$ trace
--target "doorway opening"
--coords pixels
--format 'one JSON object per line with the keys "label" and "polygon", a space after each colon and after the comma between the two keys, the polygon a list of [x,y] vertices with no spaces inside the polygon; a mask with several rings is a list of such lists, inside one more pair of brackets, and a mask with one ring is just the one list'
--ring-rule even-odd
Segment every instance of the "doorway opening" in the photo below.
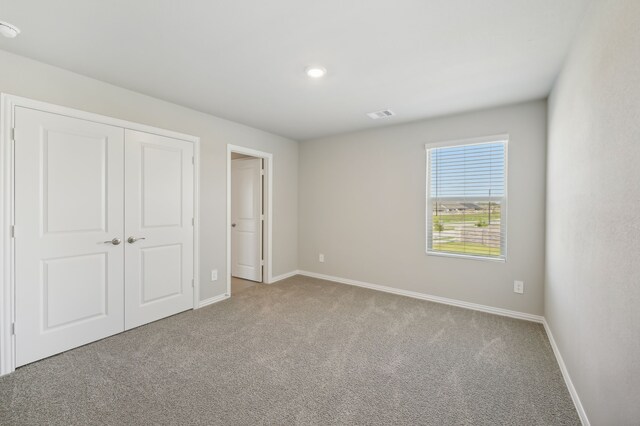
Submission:
{"label": "doorway opening", "polygon": [[272,272],[271,263],[272,175],[272,154],[229,144],[227,150],[227,294],[232,295],[262,283],[270,283]]}

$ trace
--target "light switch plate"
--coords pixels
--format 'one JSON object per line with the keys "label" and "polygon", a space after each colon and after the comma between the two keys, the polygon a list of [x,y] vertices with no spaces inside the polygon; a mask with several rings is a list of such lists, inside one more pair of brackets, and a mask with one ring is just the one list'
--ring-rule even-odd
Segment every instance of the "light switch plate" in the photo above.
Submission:
{"label": "light switch plate", "polygon": [[211,273],[211,281],[217,281],[218,277],[218,271],[216,270],[212,270]]}

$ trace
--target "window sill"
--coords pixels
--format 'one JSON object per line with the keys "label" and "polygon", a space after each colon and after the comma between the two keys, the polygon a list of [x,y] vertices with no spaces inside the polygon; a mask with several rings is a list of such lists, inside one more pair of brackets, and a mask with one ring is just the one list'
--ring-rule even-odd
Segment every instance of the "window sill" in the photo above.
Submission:
{"label": "window sill", "polygon": [[484,261],[500,263],[506,263],[506,258],[489,257],[474,255],[457,254],[455,253],[439,252],[427,250],[426,253],[428,256],[443,257],[465,259],[480,261]]}

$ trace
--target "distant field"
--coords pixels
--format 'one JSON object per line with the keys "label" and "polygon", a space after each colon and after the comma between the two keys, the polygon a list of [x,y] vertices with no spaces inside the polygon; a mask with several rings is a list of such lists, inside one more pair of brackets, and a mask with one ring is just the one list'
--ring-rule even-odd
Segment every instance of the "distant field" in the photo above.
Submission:
{"label": "distant field", "polygon": [[[439,221],[442,223],[461,222],[477,222],[483,220],[488,223],[489,221],[489,215],[485,212],[480,213],[464,214],[433,215],[433,222],[435,223]],[[499,211],[491,213],[491,219],[492,223],[499,220],[501,216]]]}
{"label": "distant field", "polygon": [[477,243],[447,242],[449,243],[433,243],[433,250],[438,251],[451,252],[455,253],[494,256],[500,256],[500,248],[491,247]]}

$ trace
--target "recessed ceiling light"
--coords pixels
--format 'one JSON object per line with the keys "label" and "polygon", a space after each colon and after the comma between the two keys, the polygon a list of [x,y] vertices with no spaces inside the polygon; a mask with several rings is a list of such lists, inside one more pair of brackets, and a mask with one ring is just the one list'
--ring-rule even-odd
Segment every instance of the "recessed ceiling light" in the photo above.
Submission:
{"label": "recessed ceiling light", "polygon": [[0,34],[8,38],[15,38],[19,33],[20,35],[20,31],[18,28],[11,24],[4,22],[0,21]]}
{"label": "recessed ceiling light", "polygon": [[307,67],[305,71],[308,76],[315,79],[320,78],[326,75],[327,71],[326,68],[318,66],[314,66],[310,67]]}

